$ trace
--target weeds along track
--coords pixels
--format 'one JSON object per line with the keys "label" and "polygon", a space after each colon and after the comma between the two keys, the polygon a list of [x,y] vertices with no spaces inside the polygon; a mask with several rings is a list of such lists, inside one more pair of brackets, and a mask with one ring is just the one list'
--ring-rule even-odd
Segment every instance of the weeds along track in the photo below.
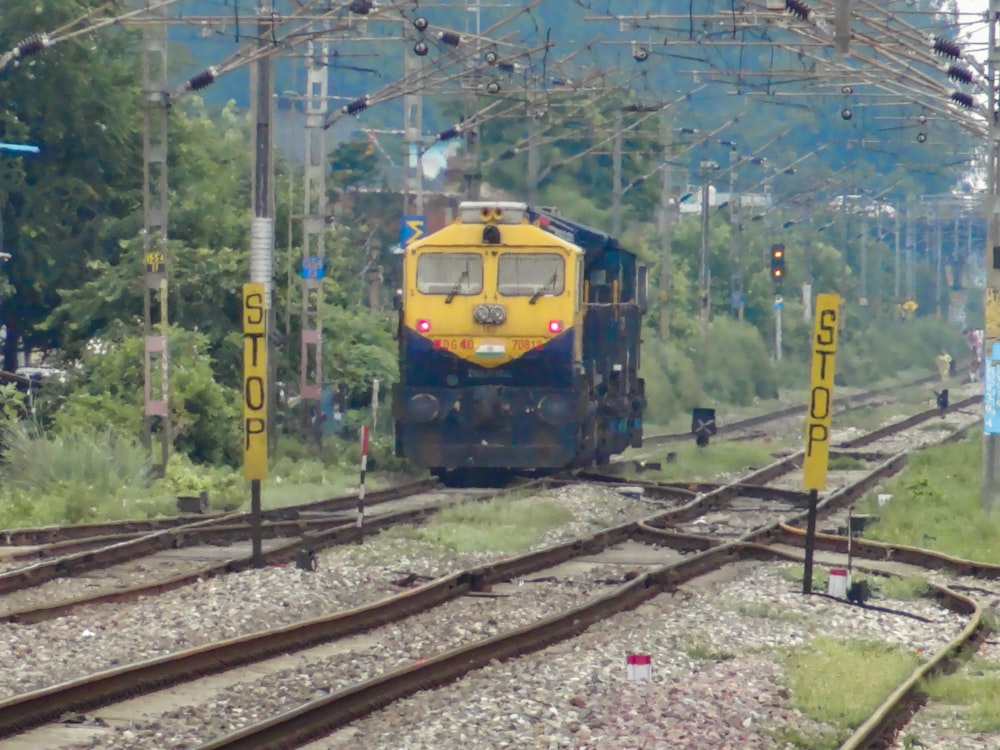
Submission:
{"label": "weeds along track", "polygon": [[[899,393],[908,389],[935,384],[939,379],[935,376],[928,376],[905,384],[875,389],[836,399],[833,415],[841,415],[859,409],[868,409],[879,405],[891,403],[899,400]],[[756,428],[790,418],[804,416],[807,408],[804,404],[790,407],[728,423],[719,423],[716,438],[726,440],[745,440],[760,436]],[[655,446],[674,442],[691,440],[691,432],[682,432],[643,436],[643,446]]]}
{"label": "weeds along track", "polygon": [[[446,647],[442,654],[424,658],[374,664],[369,672],[312,701],[297,700],[291,710],[207,744],[204,748],[290,747],[325,734],[398,699],[443,684],[490,663],[522,655],[575,636],[618,613],[635,608],[662,593],[676,593],[682,584],[710,572],[750,561],[789,559],[798,555],[787,534],[772,542],[767,534],[785,534],[772,510],[769,523],[751,533],[732,539],[733,529],[716,536],[678,532],[665,527],[721,510],[740,498],[757,495],[797,504],[797,499],[786,490],[771,495],[761,485],[784,476],[800,456],[788,456],[730,485],[718,487],[681,506],[637,522],[607,528],[589,536],[526,555],[465,570],[373,604],[246,637],[233,639],[122,667],[8,699],[0,704],[0,736],[8,736],[54,720],[67,712],[80,712],[184,682],[186,695],[202,695],[197,678],[256,663],[251,682],[260,678],[261,660],[331,643],[415,616],[422,618],[449,611],[463,601],[493,598],[512,603],[511,613],[525,608],[526,592],[542,585],[558,612],[545,611],[542,619],[512,630],[499,629],[521,621],[511,615],[493,623],[494,635],[480,640],[476,629],[462,633],[454,647],[445,638],[422,648]],[[905,465],[905,453],[883,461],[822,499],[821,516],[832,514]],[[942,589],[941,597],[977,623],[978,611],[969,598]],[[568,574],[565,565],[587,563],[589,573]],[[574,596],[552,595],[552,590],[564,590],[572,579],[577,584]],[[201,728],[200,741],[219,733],[218,725]],[[580,604],[577,600],[603,588],[607,593]],[[275,703],[274,714],[291,706]],[[34,742],[30,732],[23,740]]]}

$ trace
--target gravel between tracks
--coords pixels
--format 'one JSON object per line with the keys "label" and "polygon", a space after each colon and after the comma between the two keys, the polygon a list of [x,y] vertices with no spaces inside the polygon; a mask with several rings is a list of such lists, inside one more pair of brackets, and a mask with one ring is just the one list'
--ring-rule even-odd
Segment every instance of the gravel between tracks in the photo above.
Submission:
{"label": "gravel between tracks", "polygon": [[[774,737],[783,728],[804,737],[819,736],[826,728],[791,709],[779,650],[822,634],[836,637],[878,639],[927,653],[942,646],[960,630],[964,619],[923,601],[877,603],[930,618],[930,624],[897,615],[855,608],[821,597],[803,597],[777,564],[741,563],[726,580],[699,583],[675,596],[663,595],[635,610],[594,626],[581,637],[525,657],[477,671],[457,683],[400,701],[311,747],[420,748],[677,748],[709,750],[786,747]],[[96,745],[109,750],[144,747],[187,748],[376,673],[471,639],[536,619],[568,603],[560,588],[516,598],[465,601],[381,630],[368,649],[310,664],[218,693],[211,700],[158,717],[154,722],[122,728]],[[652,684],[626,682],[624,661],[628,653],[651,653],[655,677]]]}
{"label": "gravel between tracks", "polygon": [[[274,628],[382,599],[401,590],[392,583],[413,573],[429,579],[502,557],[503,552],[455,553],[448,549],[390,534],[370,537],[364,544],[335,547],[321,552],[317,572],[303,572],[292,565],[247,571],[201,581],[197,584],[130,603],[94,605],[58,619],[36,624],[0,624],[0,662],[10,666],[0,672],[0,698],[6,697],[120,665],[258,631],[265,627]],[[534,548],[541,548],[572,539],[603,527],[654,514],[661,505],[632,498],[600,485],[580,485],[543,491],[538,497],[552,499],[572,512],[575,520],[550,529]],[[35,604],[77,596],[86,591],[84,579],[60,579],[45,587],[50,599],[33,598]],[[164,578],[164,570],[150,569],[149,579]]]}

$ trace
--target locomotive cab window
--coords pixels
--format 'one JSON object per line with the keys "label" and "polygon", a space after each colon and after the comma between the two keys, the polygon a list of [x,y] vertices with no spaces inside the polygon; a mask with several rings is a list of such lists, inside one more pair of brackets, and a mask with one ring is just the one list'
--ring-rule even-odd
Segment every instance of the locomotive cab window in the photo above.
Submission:
{"label": "locomotive cab window", "polygon": [[472,295],[481,293],[483,286],[483,260],[481,255],[473,253],[426,253],[418,257],[416,275],[417,290],[424,294],[439,294],[448,295],[449,299],[456,295]]}
{"label": "locomotive cab window", "polygon": [[503,296],[530,296],[534,301],[542,296],[554,296],[563,293],[565,282],[565,260],[561,255],[552,253],[504,253],[499,256],[497,290]]}

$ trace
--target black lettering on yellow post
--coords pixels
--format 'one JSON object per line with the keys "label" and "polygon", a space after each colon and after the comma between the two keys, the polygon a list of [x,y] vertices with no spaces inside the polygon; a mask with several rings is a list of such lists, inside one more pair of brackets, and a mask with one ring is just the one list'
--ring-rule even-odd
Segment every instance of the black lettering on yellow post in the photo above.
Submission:
{"label": "black lettering on yellow post", "polygon": [[264,479],[267,475],[267,403],[264,284],[250,283],[243,286],[243,343],[244,393],[243,424],[244,434],[244,476],[248,479]]}
{"label": "black lettering on yellow post", "polygon": [[806,490],[820,490],[825,488],[828,466],[836,349],[839,325],[840,307],[840,297],[834,294],[821,294],[817,296],[812,351],[810,394],[805,439],[805,446],[803,466],[803,485]]}

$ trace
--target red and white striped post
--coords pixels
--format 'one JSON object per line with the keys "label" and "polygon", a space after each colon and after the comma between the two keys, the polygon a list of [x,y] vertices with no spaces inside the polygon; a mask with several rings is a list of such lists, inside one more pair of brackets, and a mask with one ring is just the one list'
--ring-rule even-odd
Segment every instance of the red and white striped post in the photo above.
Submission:
{"label": "red and white striped post", "polygon": [[369,427],[366,425],[361,427],[361,443],[362,451],[361,460],[360,481],[358,499],[357,526],[359,530],[358,543],[362,543],[363,539],[364,508],[365,486],[369,440]]}

